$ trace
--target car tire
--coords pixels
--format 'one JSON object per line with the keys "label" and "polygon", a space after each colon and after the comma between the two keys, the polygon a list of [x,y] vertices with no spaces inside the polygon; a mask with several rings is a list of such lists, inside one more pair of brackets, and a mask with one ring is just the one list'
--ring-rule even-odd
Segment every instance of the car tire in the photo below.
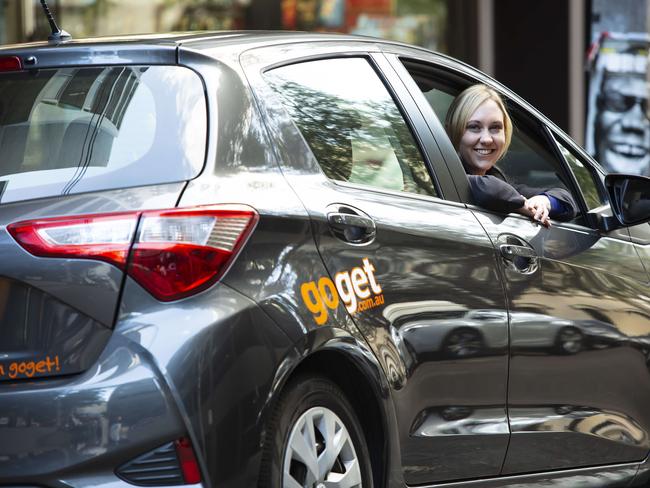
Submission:
{"label": "car tire", "polygon": [[558,331],[556,341],[556,349],[561,354],[572,355],[579,353],[583,348],[584,337],[581,331],[574,327],[564,327]]}
{"label": "car tire", "polygon": [[289,384],[275,405],[266,434],[259,483],[260,488],[286,488],[313,487],[318,488],[344,486],[355,488],[373,488],[372,473],[369,454],[364,435],[353,409],[341,389],[328,379],[317,376],[302,376]]}
{"label": "car tire", "polygon": [[485,343],[482,335],[478,330],[467,327],[461,327],[451,331],[444,339],[442,347],[442,351],[444,356],[451,359],[462,359],[477,356],[485,352]]}

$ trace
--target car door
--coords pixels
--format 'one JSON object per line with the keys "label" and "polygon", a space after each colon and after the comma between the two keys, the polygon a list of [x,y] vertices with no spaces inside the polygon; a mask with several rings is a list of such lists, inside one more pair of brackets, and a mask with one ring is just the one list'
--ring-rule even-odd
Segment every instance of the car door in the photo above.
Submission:
{"label": "car door", "polygon": [[[650,332],[648,286],[648,277],[627,229],[605,231],[607,218],[611,216],[600,174],[580,150],[549,123],[540,121],[531,108],[510,93],[505,94],[516,129],[508,156],[497,164],[511,178],[531,186],[564,187],[571,191],[582,209],[571,222],[553,222],[553,227],[545,228],[520,215],[494,213],[469,205],[477,219],[488,233],[500,256],[500,270],[506,284],[509,311],[510,355],[508,394],[508,415],[512,436],[502,473],[507,474],[642,460],[648,455],[650,424],[650,380],[645,343]],[[437,117],[443,118],[452,97],[467,85],[479,82],[494,84],[484,77],[454,64],[403,51],[389,57],[396,70],[406,79],[408,73],[413,77],[407,84],[442,148],[461,194],[468,196],[466,178],[460,162]]]}
{"label": "car door", "polygon": [[[309,211],[318,248],[336,289],[305,284],[303,298],[306,306],[323,301],[331,308],[343,304],[382,365],[391,387],[397,419],[404,480],[409,484],[498,475],[503,463],[509,436],[505,409],[508,335],[505,296],[490,239],[470,211],[456,201],[455,191],[432,137],[418,141],[412,133],[413,126],[424,122],[412,105],[401,105],[398,101],[399,82],[389,66],[390,84],[378,76],[385,58],[347,50],[346,55],[334,55],[330,48],[300,63],[287,61],[301,52],[282,51],[282,62],[255,79],[256,68],[247,71],[267,115],[270,131],[283,141],[276,146],[285,174]],[[440,171],[432,174],[425,163],[425,157],[435,161]],[[264,57],[258,51],[250,60]],[[315,322],[323,321],[319,314],[314,314]]]}

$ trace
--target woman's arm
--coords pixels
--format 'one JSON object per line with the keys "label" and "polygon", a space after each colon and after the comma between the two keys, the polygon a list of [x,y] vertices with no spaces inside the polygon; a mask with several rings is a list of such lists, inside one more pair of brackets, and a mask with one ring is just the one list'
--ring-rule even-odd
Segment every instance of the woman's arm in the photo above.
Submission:
{"label": "woman's arm", "polygon": [[505,181],[497,177],[489,175],[480,176],[478,175],[467,175],[473,202],[475,204],[486,209],[504,213],[514,212],[523,207],[526,199],[523,195],[512,186]]}
{"label": "woman's arm", "polygon": [[516,212],[529,217],[545,226],[550,226],[549,215],[551,211],[551,199],[544,195],[531,195],[531,198],[526,198],[514,187],[502,179],[491,175],[480,176],[476,175],[467,175],[474,204],[486,209],[502,213]]}
{"label": "woman's arm", "polygon": [[529,200],[537,196],[547,197],[549,204],[548,208],[550,217],[562,221],[567,221],[572,219],[578,214],[579,209],[573,197],[570,192],[562,188],[549,188],[545,189],[528,187],[527,185],[521,185],[517,184],[513,187]]}

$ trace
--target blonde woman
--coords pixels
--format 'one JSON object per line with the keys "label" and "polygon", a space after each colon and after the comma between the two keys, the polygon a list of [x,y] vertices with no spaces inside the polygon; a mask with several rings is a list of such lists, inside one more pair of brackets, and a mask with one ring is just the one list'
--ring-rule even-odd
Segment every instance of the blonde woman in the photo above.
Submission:
{"label": "blonde woman", "polygon": [[472,197],[475,204],[490,210],[508,213],[513,211],[525,215],[546,226],[550,226],[550,218],[561,220],[569,220],[575,216],[578,210],[575,201],[567,190],[560,188],[542,189],[510,184],[503,173],[495,167],[496,162],[507,152],[512,136],[512,123],[502,99],[496,91],[485,85],[478,84],[469,87],[459,94],[452,103],[447,114],[445,126],[451,140],[458,153],[468,175]]}

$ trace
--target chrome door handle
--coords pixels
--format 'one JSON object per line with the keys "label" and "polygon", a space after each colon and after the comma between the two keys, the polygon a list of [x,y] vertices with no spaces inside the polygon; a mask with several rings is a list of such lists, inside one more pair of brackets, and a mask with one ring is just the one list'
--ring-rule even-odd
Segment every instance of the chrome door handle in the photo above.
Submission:
{"label": "chrome door handle", "polygon": [[516,245],[512,244],[501,244],[499,247],[501,253],[504,258],[509,259],[516,257],[532,258],[536,258],[537,256],[536,252],[532,249],[525,246]]}
{"label": "chrome door handle", "polygon": [[331,226],[342,228],[348,226],[354,226],[364,228],[374,228],[374,223],[372,219],[357,215],[342,213],[328,213],[327,216],[328,221]]}
{"label": "chrome door handle", "polygon": [[514,234],[505,233],[498,236],[497,241],[498,248],[503,260],[503,262],[507,269],[519,273],[528,275],[535,273],[539,267],[539,257],[534,247],[523,239]]}
{"label": "chrome door handle", "polygon": [[328,207],[331,211],[326,213],[327,222],[333,234],[339,239],[351,244],[366,244],[370,242],[375,238],[376,232],[376,226],[374,220],[359,210],[346,205],[339,204],[335,204]]}

